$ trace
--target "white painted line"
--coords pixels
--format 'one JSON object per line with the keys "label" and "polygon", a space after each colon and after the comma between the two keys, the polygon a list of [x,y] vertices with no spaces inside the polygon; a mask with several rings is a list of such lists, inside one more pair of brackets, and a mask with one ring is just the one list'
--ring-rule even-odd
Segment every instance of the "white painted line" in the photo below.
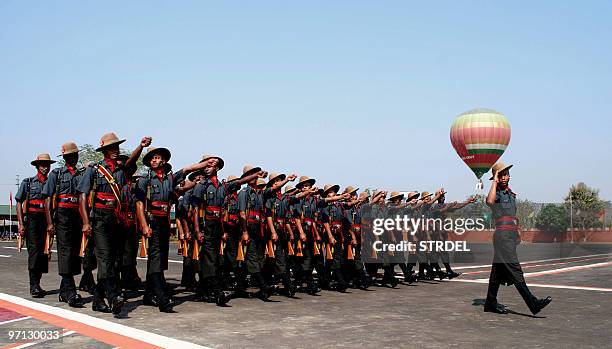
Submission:
{"label": "white painted line", "polygon": [[[591,257],[602,256],[612,256],[612,253],[608,253],[604,254],[599,254],[589,255],[570,257],[562,257],[550,259],[539,260],[535,260],[531,261],[521,262],[521,265],[526,264],[554,261],[575,259]],[[466,269],[474,269],[487,267],[491,267],[491,263],[486,265],[470,266],[463,266],[453,267],[453,269],[461,270]]]}
{"label": "white painted line", "polygon": [[[182,264],[183,262],[184,261],[170,260],[169,258],[168,262],[171,263],[178,263]],[[142,260],[146,260],[149,258],[143,257],[137,257],[137,259]]]}
{"label": "white painted line", "polygon": [[130,327],[84,314],[40,303],[35,302],[19,297],[3,293],[0,293],[0,300],[10,302],[42,312],[57,316],[89,326],[96,327],[100,329],[118,334],[122,336],[128,337],[157,346],[168,348],[208,348],[196,344],[160,335],[142,330]]}
{"label": "white painted line", "polygon": [[13,256],[11,255],[0,255],[0,257],[5,258],[9,258]]}
{"label": "white painted line", "polygon": [[[604,288],[585,286],[576,286],[564,285],[548,284],[528,283],[528,286],[531,287],[552,288],[559,289],[582,290],[604,292],[612,292],[612,289],[608,288]],[[457,282],[472,283],[484,284],[488,284],[488,279],[469,280],[471,279],[454,279],[449,281]]]}
{"label": "white painted line", "polygon": [[554,274],[564,272],[587,269],[592,268],[603,267],[612,265],[612,262],[601,262],[603,263],[598,263],[578,266],[562,268],[555,269],[542,271],[538,272],[526,273],[522,274],[526,277],[545,275],[550,274]]}
{"label": "white painted line", "polygon": [[24,320],[30,319],[32,317],[28,316],[27,316],[19,318],[10,320],[0,322],[0,326],[1,325],[7,324]]}

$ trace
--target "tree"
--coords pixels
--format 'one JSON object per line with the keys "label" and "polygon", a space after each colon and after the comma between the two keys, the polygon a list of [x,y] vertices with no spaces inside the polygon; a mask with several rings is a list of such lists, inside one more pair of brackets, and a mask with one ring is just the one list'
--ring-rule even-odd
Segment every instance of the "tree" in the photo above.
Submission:
{"label": "tree", "polygon": [[[95,147],[90,144],[84,144],[80,147],[79,158],[79,163],[84,167],[88,165],[89,163],[101,161],[103,158],[102,152],[97,152]],[[146,168],[143,167],[142,161],[145,152],[142,153],[137,163],[137,169],[136,174],[142,174],[146,173]],[[130,155],[132,152],[122,148],[120,150],[121,154]],[[65,162],[63,158],[60,158],[57,163],[60,167],[65,165]]]}
{"label": "tree", "polygon": [[544,231],[553,233],[558,234],[565,234],[569,225],[569,221],[568,212],[564,205],[556,204],[547,204],[542,207],[535,220],[535,226],[539,229]]}
{"label": "tree", "polygon": [[531,201],[527,199],[521,200],[520,199],[516,201],[516,215],[519,221],[521,229],[529,229],[534,228],[537,214],[540,209],[541,204],[536,203]]}
{"label": "tree", "polygon": [[581,182],[571,187],[569,192],[565,199],[565,206],[572,217],[574,226],[578,227],[583,230],[588,228],[601,227],[600,215],[606,206],[606,202],[599,198],[599,190],[592,188]]}

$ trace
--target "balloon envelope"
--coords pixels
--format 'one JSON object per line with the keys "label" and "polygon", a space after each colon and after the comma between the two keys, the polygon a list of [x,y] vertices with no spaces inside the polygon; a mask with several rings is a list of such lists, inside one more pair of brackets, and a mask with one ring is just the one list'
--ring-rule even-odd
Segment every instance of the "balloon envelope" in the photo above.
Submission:
{"label": "balloon envelope", "polygon": [[488,109],[475,109],[464,113],[458,116],[451,127],[450,136],[452,145],[460,157],[470,168],[479,180],[494,165],[504,152],[508,145],[510,140],[511,132],[510,124],[504,115],[496,111]]}

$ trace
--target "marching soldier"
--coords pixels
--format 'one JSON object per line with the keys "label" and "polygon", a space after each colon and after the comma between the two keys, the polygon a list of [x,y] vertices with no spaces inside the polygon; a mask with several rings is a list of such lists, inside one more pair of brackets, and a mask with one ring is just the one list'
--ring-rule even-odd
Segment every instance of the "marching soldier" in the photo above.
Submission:
{"label": "marching soldier", "polygon": [[[319,190],[313,186],[316,181],[314,178],[310,178],[306,176],[301,176],[295,187],[304,195],[301,199],[299,204],[296,204],[294,213],[297,229],[304,247],[298,274],[296,276],[296,280],[300,290],[312,295],[316,294],[320,291],[315,282],[312,274],[315,266],[316,260],[321,254],[319,246],[321,239],[315,223],[316,215],[318,208],[318,203],[314,195]],[[306,288],[301,287],[306,283]]]}
{"label": "marching soldier", "polygon": [[226,188],[227,193],[223,205],[223,231],[226,236],[226,246],[224,252],[224,282],[227,288],[229,288],[230,278],[230,274],[233,270],[235,282],[233,297],[237,298],[242,297],[248,298],[246,274],[246,268],[244,264],[244,255],[240,259],[238,251],[243,248],[241,242],[242,236],[242,231],[240,228],[240,224],[238,202],[238,191],[241,186],[227,185],[239,179],[237,176],[229,175],[223,184]]}
{"label": "marching soldier", "polygon": [[[179,241],[183,241],[182,247],[186,251],[181,251],[183,256],[183,267],[181,281],[181,286],[182,286],[191,291],[195,291],[197,285],[195,276],[199,269],[199,263],[192,259],[194,246],[192,232],[193,232],[191,219],[193,211],[190,208],[191,197],[195,186],[187,190],[178,201],[176,213],[176,219],[180,222],[182,229],[182,236],[179,236]],[[197,171],[188,175],[188,181],[196,184],[204,177],[202,171]]]}
{"label": "marching soldier", "polygon": [[[96,261],[98,266],[97,281],[92,307],[93,311],[112,312],[116,317],[120,314],[125,300],[121,294],[117,284],[117,276],[115,268],[119,240],[115,237],[122,229],[119,223],[121,207],[121,189],[126,183],[126,176],[124,167],[129,167],[135,159],[130,158],[127,164],[123,165],[118,164],[119,145],[126,141],[121,140],[113,133],[107,133],[101,137],[100,146],[95,150],[103,153],[103,160],[89,165],[86,169],[77,187],[79,195],[79,210],[83,226],[81,231],[94,240]],[[146,143],[144,138],[138,147],[143,147]],[[106,304],[104,297],[109,301],[110,307]]]}
{"label": "marching soldier", "polygon": [[147,277],[145,294],[143,298],[143,303],[149,305],[157,305],[161,312],[171,312],[175,302],[165,293],[165,280],[162,273],[168,268],[168,257],[170,233],[170,210],[174,196],[174,191],[177,184],[183,181],[187,174],[208,167],[217,165],[217,159],[209,159],[186,167],[176,172],[171,172],[168,162],[172,155],[167,148],[159,148],[150,148],[143,159],[143,164],[150,168],[148,175],[139,179],[137,186],[137,200],[136,204],[138,220],[143,234],[148,241],[147,252]]}
{"label": "marching soldier", "polygon": [[81,297],[76,291],[74,276],[81,273],[80,249],[82,237],[78,203],[77,186],[83,173],[77,166],[79,155],[79,150],[76,144],[72,142],[62,144],[61,150],[65,165],[51,171],[41,193],[45,199],[45,210],[47,222],[47,233],[51,235],[57,235],[58,267],[61,278],[59,297],[59,301],[67,303],[72,307],[82,307],[83,303]]}
{"label": "marching soldier", "polygon": [[234,192],[244,183],[255,180],[259,177],[263,177],[265,173],[259,170],[246,173],[239,179],[229,182],[224,185],[218,179],[217,172],[223,168],[224,162],[220,157],[205,155],[202,161],[216,160],[215,164],[204,168],[204,178],[195,187],[191,200],[191,204],[194,211],[193,217],[194,232],[200,244],[199,260],[200,264],[198,292],[196,299],[223,306],[229,301],[229,295],[223,292],[220,278],[221,270],[219,270],[221,263],[220,253],[221,241],[225,241],[227,237],[223,232],[221,210],[228,192]]}
{"label": "marching soldier", "polygon": [[291,199],[282,195],[281,190],[284,185],[289,181],[293,181],[298,177],[295,175],[287,175],[278,173],[273,173],[269,175],[269,179],[264,192],[264,200],[266,227],[270,234],[270,239],[272,242],[272,252],[269,253],[275,257],[269,263],[271,274],[272,285],[276,285],[279,278],[284,287],[284,294],[289,297],[293,297],[295,293],[295,287],[292,283],[287,270],[288,246],[293,239],[291,228],[287,227],[288,223],[287,218]]}
{"label": "marching soldier", "polygon": [[18,204],[16,208],[18,223],[18,231],[21,237],[25,237],[28,254],[28,265],[30,289],[31,296],[35,298],[43,298],[47,292],[40,287],[40,280],[43,274],[48,272],[49,253],[51,236],[48,236],[46,229],[47,223],[46,221],[44,199],[42,192],[47,179],[51,164],[56,162],[51,159],[49,154],[40,154],[31,163],[37,170],[37,174],[33,177],[27,178],[23,180],[14,198]]}
{"label": "marching soldier", "polygon": [[247,164],[243,169],[243,174],[241,178],[248,178],[248,185],[238,193],[238,204],[240,215],[242,234],[242,242],[246,247],[246,254],[245,258],[248,275],[249,273],[252,281],[260,288],[258,294],[261,299],[265,300],[269,298],[272,292],[271,288],[263,278],[262,271],[265,259],[264,253],[265,249],[263,218],[264,205],[263,200],[263,194],[260,188],[266,184],[257,181],[267,176],[267,172],[262,171],[260,167],[254,167]]}
{"label": "marching soldier", "polygon": [[505,306],[497,302],[497,295],[500,284],[509,285],[514,285],[533,314],[537,314],[553,300],[550,296],[542,299],[536,298],[530,291],[524,280],[523,273],[516,251],[516,245],[520,242],[520,238],[516,213],[516,195],[508,186],[510,178],[509,169],[514,165],[509,165],[499,162],[492,167],[493,176],[489,179],[493,181],[485,203],[491,208],[493,217],[496,223],[496,228],[493,239],[494,243],[494,256],[489,281],[487,296],[484,308],[484,312],[492,312],[505,315],[508,311]]}

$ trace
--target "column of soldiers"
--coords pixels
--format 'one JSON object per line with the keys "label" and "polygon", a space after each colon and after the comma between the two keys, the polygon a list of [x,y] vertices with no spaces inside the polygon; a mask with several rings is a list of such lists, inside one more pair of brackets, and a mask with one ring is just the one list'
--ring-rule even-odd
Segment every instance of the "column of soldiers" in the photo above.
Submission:
{"label": "column of soldiers", "polygon": [[[112,132],[102,136],[98,150],[104,159],[78,169],[79,149],[73,141],[63,144],[60,151],[65,165],[49,171],[54,161],[49,154],[40,154],[31,164],[38,170],[36,175],[23,181],[16,196],[20,235],[26,236],[30,290],[32,297],[44,297],[46,293],[39,285],[42,274],[47,273],[54,237],[56,242],[59,273],[61,277],[59,299],[72,307],[83,307],[83,300],[78,291],[93,293],[92,310],[120,315],[127,299],[125,291],[141,289],[141,280],[136,268],[137,256],[147,257],[143,304],[158,307],[161,312],[173,312],[172,290],[168,287],[164,274],[168,267],[171,226],[171,207],[176,206],[176,226],[180,255],[183,259],[181,286],[196,293],[196,300],[224,306],[233,298],[257,298],[265,300],[276,294],[292,297],[298,292],[315,295],[323,289],[345,292],[347,288],[367,289],[372,285],[396,287],[399,282],[453,278],[460,275],[451,269],[447,253],[426,252],[397,256],[393,253],[362,248],[377,240],[391,242],[410,239],[414,242],[425,240],[446,240],[446,231],[389,231],[379,237],[370,234],[374,219],[399,214],[410,216],[442,217],[475,201],[445,204],[445,190],[439,189],[435,194],[412,192],[406,195],[396,192],[377,191],[371,195],[349,185],[340,193],[340,185],[330,184],[318,189],[314,177],[269,173],[258,166],[246,165],[240,177],[219,178],[217,174],[224,166],[224,159],[207,154],[197,163],[172,172],[170,149],[150,147],[152,139],[145,136],[129,156],[120,154],[119,144],[125,142]],[[142,162],[147,169],[144,175],[137,175],[137,161],[148,146]],[[77,290],[74,277],[80,274],[84,270]],[[418,274],[412,270],[419,262]],[[251,287],[257,288],[257,292],[248,292]],[[446,271],[438,265],[441,259]],[[97,280],[92,274],[97,268]]]}

